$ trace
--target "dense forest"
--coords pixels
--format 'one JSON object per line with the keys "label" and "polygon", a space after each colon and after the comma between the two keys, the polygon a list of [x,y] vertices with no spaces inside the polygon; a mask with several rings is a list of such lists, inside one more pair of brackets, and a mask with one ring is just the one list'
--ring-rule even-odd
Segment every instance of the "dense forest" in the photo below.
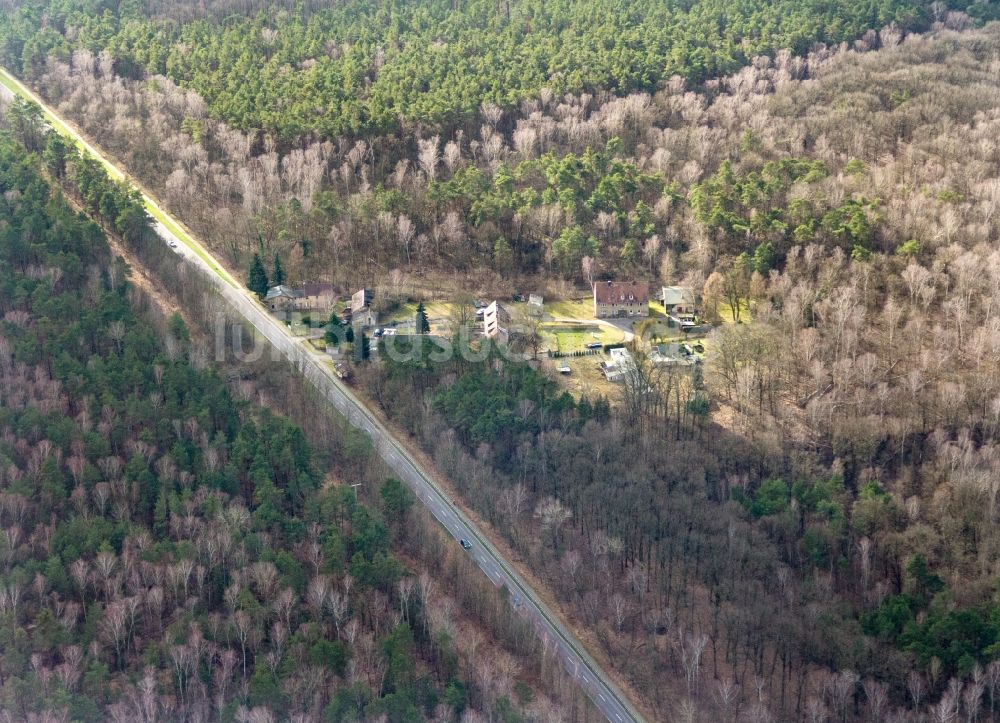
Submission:
{"label": "dense forest", "polygon": [[[534,638],[496,595],[413,506],[412,494],[399,482],[381,475],[362,439],[315,448],[297,425],[248,399],[265,397],[265,387],[231,390],[220,370],[201,362],[196,339],[177,313],[152,324],[147,298],[131,282],[132,270],[111,251],[102,229],[73,207],[43,176],[41,159],[0,130],[0,396],[0,708],[8,720],[148,721],[161,720],[391,720],[553,720],[574,709],[573,694],[555,701],[538,691],[539,667]],[[43,154],[85,204],[90,192],[84,181],[104,172],[73,152],[54,155],[50,135]],[[116,186],[105,179],[96,214],[111,223],[129,212],[114,208]],[[15,136],[34,137],[23,106],[14,106],[6,116]],[[342,474],[372,487],[370,502],[336,479]],[[143,239],[121,234],[126,244],[141,244]]]}
{"label": "dense forest", "polygon": [[[847,171],[855,176],[866,154],[852,151],[844,162],[784,152],[779,158],[759,151],[755,124],[731,132],[701,123],[710,104],[736,103],[818,74],[839,53],[898,45],[909,28],[969,27],[974,18],[938,3],[926,8],[894,5],[894,14],[909,15],[878,32],[863,30],[888,20],[887,11],[849,22],[842,12],[833,37],[816,27],[807,36],[832,41],[862,33],[852,44],[817,46],[807,56],[795,56],[786,47],[800,47],[768,32],[758,47],[746,29],[737,59],[724,68],[753,63],[729,78],[694,77],[682,67],[660,75],[639,90],[614,82],[578,93],[562,93],[548,85],[526,89],[520,102],[471,94],[473,111],[463,122],[428,121],[383,132],[383,128],[334,132],[300,127],[291,139],[264,123],[241,121],[242,111],[219,111],[218,97],[196,80],[154,65],[120,66],[133,45],[160,43],[190,59],[194,69],[216,68],[211,82],[219,82],[233,61],[210,58],[224,37],[229,53],[252,59],[263,49],[236,14],[222,23],[211,15],[182,24],[134,17],[124,10],[69,22],[75,6],[21,5],[1,26],[8,62],[177,209],[187,223],[211,243],[235,270],[246,271],[253,254],[279,255],[291,282],[331,279],[347,288],[356,283],[385,284],[386,270],[413,279],[442,272],[466,271],[471,283],[503,291],[526,274],[580,283],[602,275],[681,276],[693,267],[707,275],[747,253],[737,266],[762,273],[779,264],[793,243],[844,247],[847,253],[866,254],[884,231],[879,196],[854,191],[831,197],[821,190],[853,160]],[[294,88],[266,93],[265,101],[258,100],[245,81],[267,75],[242,73],[232,87],[245,104],[262,113],[265,101],[294,101],[309,93]],[[285,22],[272,41],[289,51],[308,46],[290,37],[326,14],[345,12],[348,7],[304,13],[301,23]],[[771,11],[776,23],[799,16],[775,7],[741,22],[716,23],[731,32],[755,26]],[[19,59],[40,37],[57,44],[59,49],[24,66]],[[203,23],[219,32],[204,30],[198,40],[166,42],[171,33]],[[408,12],[430,12],[429,6],[405,4],[391,16],[402,30]],[[317,102],[329,118],[331,102],[325,99],[333,90],[316,86]],[[696,246],[703,253],[697,264],[684,264],[679,256]],[[84,24],[110,24],[85,43]],[[533,34],[524,36],[518,48],[546,48]],[[993,5],[977,4],[968,9],[973,15],[989,14]],[[426,100],[438,86],[426,82],[418,97]],[[112,21],[124,12],[129,18],[118,34]],[[401,88],[386,91],[396,104],[406,95]],[[275,75],[290,83],[301,74],[290,70]],[[815,190],[803,198],[785,198],[803,187]],[[618,57],[613,53],[589,68],[605,67]],[[748,48],[773,51],[770,56],[748,56]],[[324,30],[330,43],[341,37],[334,28]],[[458,81],[441,84],[442,92],[454,92]],[[607,33],[608,44],[624,37],[622,33]],[[710,12],[697,2],[690,12]],[[900,105],[906,94],[885,100]]]}
{"label": "dense forest", "polygon": [[[546,580],[563,606],[654,708],[669,720],[974,720],[995,718],[1000,694],[1000,538],[997,534],[1000,332],[995,300],[1000,289],[1000,152],[1000,27],[990,23],[996,3],[637,3],[361,4],[265,9],[252,2],[151,3],[144,8],[29,1],[0,17],[3,59],[163,196],[235,269],[246,269],[253,254],[281,258],[289,279],[400,285],[426,277],[497,294],[531,284],[559,291],[605,276],[627,275],[697,288],[708,319],[741,318],[716,329],[704,370],[689,374],[640,366],[644,377],[611,400],[571,398],[538,371],[512,362],[384,363],[359,372],[358,381],[395,422],[413,433],[468,500]],[[91,212],[124,237],[134,231],[127,189],[96,187],[87,195],[72,162],[67,177]],[[29,135],[25,107],[11,121],[59,177],[61,150]],[[418,656],[432,657],[411,625]]]}
{"label": "dense forest", "polygon": [[998,427],[997,222],[998,27],[936,35],[810,57],[809,79],[791,80],[782,67],[763,60],[704,95],[662,93],[650,101],[640,128],[641,167],[648,168],[658,150],[667,176],[699,169],[669,223],[678,232],[667,271],[702,288],[707,311],[736,304],[745,310],[744,323],[720,326],[704,372],[672,372],[641,363],[642,380],[625,386],[607,419],[596,400],[567,400],[544,376],[506,363],[424,365],[386,363],[364,379],[374,399],[421,440],[470,501],[542,570],[581,623],[597,631],[601,643],[642,692],[679,719],[952,720],[994,717],[1000,692],[996,438]]}
{"label": "dense forest", "polygon": [[[508,107],[537,94],[543,87],[556,94],[610,90],[620,93],[651,90],[674,74],[696,82],[733,72],[755,55],[787,49],[804,54],[814,42],[836,43],[894,22],[907,31],[927,28],[930,19],[925,4],[912,0],[751,2],[618,0],[541,2],[534,0],[495,2],[488,0],[371,3],[358,0],[304,9],[293,2],[248,14],[223,2],[136,3],[37,1],[19,3],[0,25],[3,61],[31,78],[44,71],[49,55],[68,60],[74,49],[111,52],[117,75],[135,78],[162,75],[201,94],[214,116],[244,130],[259,129],[291,142],[308,133],[328,137],[385,132],[401,124],[453,126],[473,119],[485,101]],[[989,15],[994,9],[990,5],[955,1],[955,7]]]}

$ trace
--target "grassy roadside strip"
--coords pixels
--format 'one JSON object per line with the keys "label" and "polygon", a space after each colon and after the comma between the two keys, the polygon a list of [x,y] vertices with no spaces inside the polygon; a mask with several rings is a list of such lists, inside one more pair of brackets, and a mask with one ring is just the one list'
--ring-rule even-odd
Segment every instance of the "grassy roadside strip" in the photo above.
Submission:
{"label": "grassy roadside strip", "polygon": [[0,66],[0,84],[16,95],[39,106],[48,124],[57,132],[68,139],[80,150],[98,160],[114,180],[126,180],[139,189],[147,212],[174,236],[207,264],[211,270],[230,285],[237,288],[242,287],[188,232],[184,230],[180,223],[164,212],[152,197],[115,165],[108,161],[104,154],[83,138],[81,134],[63,121],[51,111],[39,97],[5,69]]}

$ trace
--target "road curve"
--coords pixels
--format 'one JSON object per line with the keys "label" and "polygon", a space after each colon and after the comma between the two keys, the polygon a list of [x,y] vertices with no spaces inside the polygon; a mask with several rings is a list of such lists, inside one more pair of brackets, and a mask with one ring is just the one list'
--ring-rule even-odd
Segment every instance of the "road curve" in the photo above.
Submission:
{"label": "road curve", "polygon": [[[420,464],[381,422],[334,373],[328,358],[305,344],[271,316],[249,291],[231,276],[204,246],[137,184],[147,208],[154,220],[156,233],[167,243],[175,242],[177,253],[205,274],[223,298],[299,370],[352,425],[368,433],[378,453],[398,477],[407,484],[440,524],[457,540],[467,539],[473,544],[468,553],[495,586],[507,586],[512,601],[519,599],[518,611],[532,621],[538,634],[555,652],[569,673],[611,723],[640,722],[644,720],[624,694],[609,678],[580,642],[495,548],[479,529],[449,498]],[[34,93],[6,70],[0,67],[0,85],[42,107],[49,125],[103,163],[115,178],[129,178],[71,125],[59,117]]]}

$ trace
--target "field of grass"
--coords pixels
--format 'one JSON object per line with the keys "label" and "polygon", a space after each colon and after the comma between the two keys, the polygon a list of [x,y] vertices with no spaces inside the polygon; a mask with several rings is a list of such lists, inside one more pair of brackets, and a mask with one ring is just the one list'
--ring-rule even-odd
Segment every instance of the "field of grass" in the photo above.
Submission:
{"label": "field of grass", "polygon": [[571,319],[590,320],[594,318],[593,300],[589,298],[574,300],[563,300],[545,303],[545,315],[553,318],[560,319]]}
{"label": "field of grass", "polygon": [[[569,392],[576,398],[583,396],[594,399],[600,396],[606,397],[613,403],[618,402],[620,395],[620,386],[607,381],[599,370],[599,365],[606,357],[599,355],[594,356],[574,357],[547,360],[543,360],[543,369],[554,376],[562,388]],[[559,374],[557,369],[564,364],[571,369],[571,373],[567,375]]]}
{"label": "field of grass", "polygon": [[543,341],[543,348],[564,353],[569,353],[585,349],[587,343],[598,342],[602,344],[617,343],[624,340],[624,333],[609,326],[596,324],[588,325],[582,324],[578,326],[556,323],[542,324],[541,332]]}
{"label": "field of grass", "polygon": [[[450,331],[452,321],[458,310],[458,304],[442,300],[424,302],[425,309],[431,329],[431,333],[438,334],[446,334]],[[417,306],[417,302],[408,302],[397,307],[390,313],[378,315],[380,326],[393,325],[404,331],[413,330]],[[475,322],[474,310],[470,310],[470,320]]]}
{"label": "field of grass", "polygon": [[[457,303],[439,300],[425,302],[425,311],[430,321],[441,320],[450,320],[457,310]],[[415,317],[417,306],[417,302],[410,302],[400,306],[386,317],[386,321],[412,321]]]}

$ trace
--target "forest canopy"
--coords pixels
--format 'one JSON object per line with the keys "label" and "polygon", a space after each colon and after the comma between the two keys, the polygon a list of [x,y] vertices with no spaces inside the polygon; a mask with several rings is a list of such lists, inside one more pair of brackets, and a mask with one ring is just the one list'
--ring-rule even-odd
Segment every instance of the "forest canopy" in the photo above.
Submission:
{"label": "forest canopy", "polygon": [[[473,662],[457,637],[458,612],[446,586],[450,572],[432,578],[412,563],[450,550],[409,516],[415,499],[401,481],[381,478],[372,504],[346,485],[324,484],[327,471],[371,465],[367,444],[334,459],[316,449],[294,422],[233,392],[218,368],[206,365],[186,321],[176,312],[159,324],[150,318],[124,258],[114,256],[102,229],[49,184],[40,159],[0,130],[0,528],[0,710],[16,719],[93,721],[182,720],[374,720],[413,721],[483,709],[516,721],[529,701],[543,720],[548,702],[519,679],[519,662],[497,644],[508,605],[490,588],[480,600],[498,634]],[[62,178],[80,202],[124,239],[131,227],[117,223],[135,192],[108,180],[102,166],[67,150],[45,154],[51,178]],[[15,104],[5,120],[17,129],[31,108]],[[395,551],[403,546],[421,550],[404,563]],[[476,598],[478,587],[470,582],[461,603]]]}
{"label": "forest canopy", "polygon": [[[484,102],[509,107],[544,90],[553,93],[652,91],[674,74],[694,83],[734,72],[755,56],[785,50],[802,55],[815,43],[834,44],[893,23],[905,32],[927,29],[931,20],[926,4],[915,0],[752,0],[735,4],[726,0],[547,0],[495,1],[408,0],[380,3],[355,0],[319,8],[282,5],[250,15],[228,14],[226,4],[214,3],[201,13],[192,2],[167,5],[69,0],[31,0],[0,18],[0,59],[13,70],[32,78],[42,72],[49,54],[68,59],[74,49],[111,53],[116,74],[136,78],[164,75],[202,95],[214,116],[242,129],[258,129],[287,140],[310,134],[333,136],[387,132],[402,123],[455,126],[473,118]],[[983,17],[994,10],[992,5],[953,0],[948,5]]]}

